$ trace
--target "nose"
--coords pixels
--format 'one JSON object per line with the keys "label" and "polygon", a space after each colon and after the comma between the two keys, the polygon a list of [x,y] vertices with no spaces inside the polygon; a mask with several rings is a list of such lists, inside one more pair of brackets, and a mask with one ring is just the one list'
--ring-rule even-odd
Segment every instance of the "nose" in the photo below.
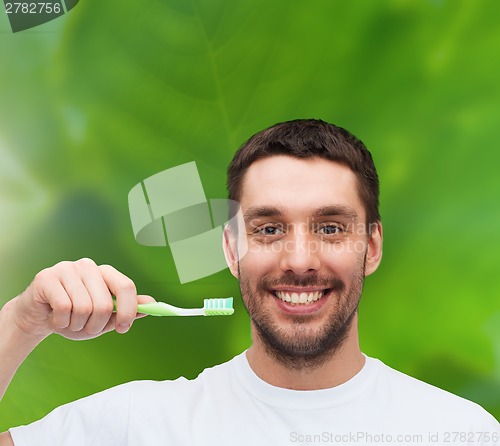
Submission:
{"label": "nose", "polygon": [[297,274],[303,274],[312,273],[318,271],[321,265],[319,247],[313,236],[306,231],[297,231],[290,234],[284,242],[281,255],[280,264],[282,271],[291,271]]}

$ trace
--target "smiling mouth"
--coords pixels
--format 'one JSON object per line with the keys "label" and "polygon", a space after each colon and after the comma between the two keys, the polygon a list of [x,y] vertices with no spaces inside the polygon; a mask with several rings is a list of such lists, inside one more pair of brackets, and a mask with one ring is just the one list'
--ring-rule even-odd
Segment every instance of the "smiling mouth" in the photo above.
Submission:
{"label": "smiling mouth", "polygon": [[279,299],[285,302],[298,305],[308,305],[319,300],[326,294],[329,292],[329,288],[324,290],[317,291],[311,292],[298,292],[278,291],[274,291],[274,295]]}

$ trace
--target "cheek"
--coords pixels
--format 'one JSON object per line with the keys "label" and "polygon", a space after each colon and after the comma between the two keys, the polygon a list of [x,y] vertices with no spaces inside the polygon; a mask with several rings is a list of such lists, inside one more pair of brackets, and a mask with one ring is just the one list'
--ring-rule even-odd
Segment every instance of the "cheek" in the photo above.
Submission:
{"label": "cheek", "polygon": [[257,246],[258,247],[249,247],[242,259],[240,256],[240,268],[245,271],[245,273],[259,276],[266,273],[275,268],[278,262],[278,255],[267,249],[263,249]]}
{"label": "cheek", "polygon": [[353,271],[358,271],[361,265],[363,265],[367,247],[365,242],[358,240],[357,242],[337,244],[328,246],[323,249],[322,256],[322,262],[323,267],[339,275],[344,277],[352,275]]}

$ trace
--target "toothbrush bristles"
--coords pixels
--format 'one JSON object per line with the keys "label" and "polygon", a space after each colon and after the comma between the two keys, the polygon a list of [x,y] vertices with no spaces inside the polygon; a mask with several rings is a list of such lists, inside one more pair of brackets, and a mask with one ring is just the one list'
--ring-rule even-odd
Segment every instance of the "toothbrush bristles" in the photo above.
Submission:
{"label": "toothbrush bristles", "polygon": [[233,298],[231,297],[229,298],[213,298],[204,300],[204,305],[205,315],[229,315],[234,313],[233,304]]}

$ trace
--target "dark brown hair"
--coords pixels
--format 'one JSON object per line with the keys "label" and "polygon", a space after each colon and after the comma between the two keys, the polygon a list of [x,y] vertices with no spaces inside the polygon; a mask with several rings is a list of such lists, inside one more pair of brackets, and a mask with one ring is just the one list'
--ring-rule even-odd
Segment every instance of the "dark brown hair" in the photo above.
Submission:
{"label": "dark brown hair", "polygon": [[302,119],[279,123],[254,135],[238,149],[227,170],[228,178],[227,185],[230,199],[236,201],[240,200],[243,176],[252,163],[262,158],[280,155],[285,155],[300,158],[318,157],[340,163],[350,168],[356,176],[358,185],[358,193],[366,211],[367,223],[373,223],[380,221],[379,206],[379,182],[377,173],[370,153],[362,142],[345,129],[325,122],[321,120],[309,119]]}

